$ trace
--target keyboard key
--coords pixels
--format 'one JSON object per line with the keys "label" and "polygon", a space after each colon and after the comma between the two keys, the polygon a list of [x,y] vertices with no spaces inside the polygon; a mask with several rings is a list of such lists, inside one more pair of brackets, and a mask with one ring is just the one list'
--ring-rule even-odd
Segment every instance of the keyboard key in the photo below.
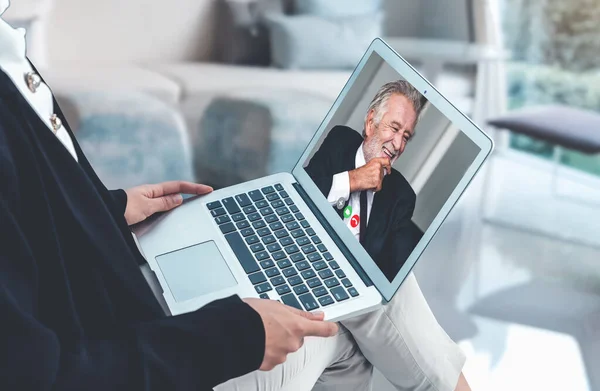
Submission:
{"label": "keyboard key", "polygon": [[330,263],[330,267],[334,270],[339,269],[339,264],[335,261],[331,261]]}
{"label": "keyboard key", "polygon": [[318,278],[313,278],[306,281],[308,285],[311,289],[322,285],[322,283],[320,279]]}
{"label": "keyboard key", "polygon": [[296,240],[297,245],[302,246],[306,245],[310,243],[310,239],[308,237],[304,236],[305,237],[301,237]]}
{"label": "keyboard key", "polygon": [[226,214],[226,210],[225,209],[221,207],[222,208],[218,208],[211,211],[211,215],[214,217],[217,217]]}
{"label": "keyboard key", "polygon": [[311,293],[307,293],[300,296],[299,295],[299,299],[302,304],[307,311],[310,311],[319,308],[319,306]]}
{"label": "keyboard key", "polygon": [[253,235],[254,235],[254,230],[251,229],[251,228],[247,228],[240,231],[240,232],[242,236],[247,237]]}
{"label": "keyboard key", "polygon": [[289,214],[287,214],[281,217],[281,221],[284,223],[288,223],[292,221],[294,221],[294,219],[293,215]]}
{"label": "keyboard key", "polygon": [[324,281],[325,285],[329,288],[335,287],[335,286],[339,285],[339,281],[334,277],[333,277]]}
{"label": "keyboard key", "polygon": [[264,199],[263,195],[262,194],[259,190],[253,190],[248,193],[249,197],[255,202]]}
{"label": "keyboard key", "polygon": [[323,269],[327,268],[327,266],[326,262],[322,261],[320,261],[313,264],[314,269],[318,271]]}
{"label": "keyboard key", "polygon": [[247,195],[245,194],[240,194],[236,196],[235,197],[235,198],[238,203],[241,207],[245,207],[251,205],[251,201]]}
{"label": "keyboard key", "polygon": [[287,231],[283,229],[281,229],[275,232],[275,236],[278,238],[283,238],[281,237],[287,236],[289,235]]}
{"label": "keyboard key", "polygon": [[266,224],[263,220],[259,220],[252,223],[252,226],[256,229],[264,228],[266,225]]}
{"label": "keyboard key", "polygon": [[279,195],[276,193],[271,193],[266,196],[267,200],[271,202],[276,200],[280,199]]}
{"label": "keyboard key", "polygon": [[272,290],[272,286],[267,282],[255,286],[255,289],[259,294],[262,293]]}
{"label": "keyboard key", "polygon": [[274,208],[278,208],[281,207],[285,205],[283,201],[279,200],[275,201],[270,205]]}
{"label": "keyboard key", "polygon": [[248,245],[251,245],[257,243],[259,240],[257,236],[255,235],[254,235],[247,237],[245,240]]}
{"label": "keyboard key", "polygon": [[233,215],[232,214],[232,218],[234,222],[238,222],[246,220],[245,219],[245,215],[241,213],[237,213]]}
{"label": "keyboard key", "polygon": [[281,197],[285,198],[289,197],[288,193],[285,191],[281,191],[280,193]]}
{"label": "keyboard key", "polygon": [[302,250],[304,254],[309,254],[316,251],[316,248],[312,245],[302,246]]}
{"label": "keyboard key", "polygon": [[329,261],[333,260],[333,256],[328,252],[327,252],[323,254],[323,257],[328,261]]}
{"label": "keyboard key", "polygon": [[329,278],[333,276],[333,272],[329,269],[325,269],[318,272],[318,273],[321,278],[322,279],[324,280]]}
{"label": "keyboard key", "polygon": [[310,291],[309,290],[306,286],[307,285],[302,284],[302,285],[295,286],[293,289],[294,291],[297,295],[301,295]]}
{"label": "keyboard key", "polygon": [[302,220],[301,222],[301,226],[306,229],[307,228],[311,227],[310,226],[309,222],[306,220]]}
{"label": "keyboard key", "polygon": [[275,190],[272,186],[268,186],[263,188],[260,190],[264,193],[262,194],[269,194],[275,192]]}
{"label": "keyboard key", "polygon": [[280,244],[284,247],[294,243],[292,238],[288,237],[284,237],[283,239],[280,239]]}
{"label": "keyboard key", "polygon": [[338,302],[341,301],[345,300],[349,298],[348,294],[345,292],[344,288],[340,286],[341,287],[338,287],[331,289],[331,293]]}
{"label": "keyboard key", "polygon": [[266,207],[270,205],[269,204],[266,200],[262,200],[255,203],[256,208],[261,209]]}
{"label": "keyboard key", "polygon": [[250,205],[252,206],[248,206],[243,209],[244,213],[247,214],[255,213],[257,210],[254,206]]}
{"label": "keyboard key", "polygon": [[301,274],[304,279],[310,279],[317,276],[314,270],[310,269],[307,270],[303,271],[302,272]]}
{"label": "keyboard key", "polygon": [[255,253],[261,251],[263,251],[265,249],[263,245],[259,243],[255,244],[250,246],[250,250]]}
{"label": "keyboard key", "polygon": [[215,221],[217,224],[221,224],[226,223],[231,221],[231,220],[228,215],[223,215],[216,218],[215,217]]}
{"label": "keyboard key", "polygon": [[295,221],[294,221],[287,224],[286,223],[286,228],[291,231],[298,229],[301,226]]}
{"label": "keyboard key", "polygon": [[233,223],[227,223],[219,226],[219,227],[223,234],[226,234],[235,231],[236,229]]}
{"label": "keyboard key", "polygon": [[275,265],[273,261],[269,259],[266,260],[261,262],[260,263],[261,268],[266,269],[273,267]]}
{"label": "keyboard key", "polygon": [[313,294],[317,297],[323,296],[324,295],[328,292],[326,288],[322,286],[320,286],[313,289]]}
{"label": "keyboard key", "polygon": [[298,309],[303,311],[303,309],[298,301],[294,295],[292,293],[281,296],[281,300],[282,300],[284,304]]}
{"label": "keyboard key", "polygon": [[296,275],[297,275],[297,273],[296,269],[292,267],[287,267],[289,268],[283,269],[283,272],[284,276],[288,277],[288,278],[293,276]]}
{"label": "keyboard key", "polygon": [[268,226],[272,229],[270,230],[276,231],[283,228],[283,224],[281,222],[277,221],[277,222],[271,224]]}
{"label": "keyboard key", "polygon": [[277,191],[283,191],[284,189],[282,185],[281,184],[277,184],[274,186]]}
{"label": "keyboard key", "polygon": [[250,223],[246,220],[242,221],[241,221],[237,223],[236,224],[237,228],[240,229],[248,228],[250,225]]}
{"label": "keyboard key", "polygon": [[222,205],[220,201],[215,201],[207,204],[207,208],[210,210],[211,210],[218,208],[223,206]]}
{"label": "keyboard key", "polygon": [[300,271],[302,271],[306,269],[310,268],[310,266],[308,262],[306,261],[301,261],[296,264],[296,268]]}
{"label": "keyboard key", "polygon": [[300,251],[296,245],[291,245],[286,247],[285,248],[285,252],[289,255],[296,253]]}
{"label": "keyboard key", "polygon": [[233,197],[229,197],[222,200],[223,204],[227,210],[228,214],[235,214],[240,212],[240,209],[235,201]]}
{"label": "keyboard key", "polygon": [[266,281],[266,277],[265,276],[262,272],[258,272],[258,273],[251,274],[248,276],[253,285],[255,285]]}
{"label": "keyboard key", "polygon": [[292,255],[291,254],[290,259],[295,263],[305,259],[304,255],[300,253],[297,253]]}
{"label": "keyboard key", "polygon": [[272,285],[275,286],[281,285],[281,284],[285,283],[285,278],[282,276],[279,276],[275,277],[270,280]]}
{"label": "keyboard key", "polygon": [[314,252],[308,255],[308,259],[310,262],[314,262],[322,259],[320,254],[318,252]]}
{"label": "keyboard key", "polygon": [[312,236],[316,234],[314,230],[312,228],[308,228],[306,231],[306,233],[310,236]]}
{"label": "keyboard key", "polygon": [[275,214],[272,214],[265,217],[265,219],[266,223],[269,224],[273,223],[279,220]]}
{"label": "keyboard key", "polygon": [[255,256],[258,261],[262,261],[269,258],[269,257],[268,253],[264,251],[261,251],[257,253],[256,252]]}
{"label": "keyboard key", "polygon": [[260,237],[264,237],[265,236],[270,235],[271,231],[266,227],[265,227],[258,230],[257,233]]}
{"label": "keyboard key", "polygon": [[284,207],[277,208],[276,211],[277,215],[282,216],[290,213],[287,207],[284,206]]}
{"label": "keyboard key", "polygon": [[236,232],[228,234],[225,237],[236,256],[238,260],[244,269],[247,274],[253,273],[260,270],[257,263],[254,259],[243,241],[242,237]]}
{"label": "keyboard key", "polygon": [[[269,235],[264,237],[263,236],[262,240],[264,244],[268,245],[273,243],[277,241],[273,235]],[[278,244],[276,243],[275,243],[276,245]]]}
{"label": "keyboard key", "polygon": [[274,267],[267,269],[265,272],[266,276],[270,278],[276,276],[280,274],[280,270],[275,267]]}
{"label": "keyboard key", "polygon": [[[297,285],[301,283],[302,283],[302,279],[300,276],[296,275],[294,276],[293,276],[288,279],[288,283],[293,286]],[[288,268],[287,270],[289,270]],[[293,268],[292,269],[293,271]]]}
{"label": "keyboard key", "polygon": [[317,247],[320,252],[326,252],[327,250],[326,246],[322,244],[319,244]]}
{"label": "keyboard key", "polygon": [[[273,252],[281,250],[281,248],[279,244],[277,243],[272,243],[274,244],[270,244],[267,246],[267,250],[270,252]],[[270,237],[272,237],[271,235]]]}
{"label": "keyboard key", "polygon": [[286,256],[284,252],[282,251],[277,251],[272,254],[272,258],[276,261],[286,258]]}
{"label": "keyboard key", "polygon": [[272,209],[269,207],[267,207],[260,210],[261,215],[264,216],[270,215],[274,213]]}
{"label": "keyboard key", "polygon": [[290,205],[294,205],[294,203],[292,199],[290,198],[285,198],[285,204],[289,206]]}
{"label": "keyboard key", "polygon": [[306,235],[302,229],[298,229],[291,232],[291,233],[294,238],[298,238]]}
{"label": "keyboard key", "polygon": [[289,267],[292,266],[292,262],[288,259],[285,259],[277,261],[277,265],[278,265],[280,269],[284,269]]}
{"label": "keyboard key", "polygon": [[336,276],[341,279],[346,277],[345,272],[344,274],[343,270],[339,269],[335,271]]}
{"label": "keyboard key", "polygon": [[270,299],[268,295],[269,294],[263,293],[258,296],[262,299]]}
{"label": "keyboard key", "polygon": [[261,218],[260,214],[256,213],[251,213],[253,214],[248,215],[248,220],[252,222],[260,219]]}
{"label": "keyboard key", "polygon": [[324,306],[330,305],[334,303],[334,300],[330,297],[332,296],[326,295],[328,296],[320,297],[318,300],[321,305]]}
{"label": "keyboard key", "polygon": [[359,295],[358,291],[353,287],[352,287],[348,289],[348,294],[349,292],[352,297],[355,297]]}
{"label": "keyboard key", "polygon": [[352,285],[352,284],[349,279],[345,278],[341,280],[342,284],[347,288],[351,287]]}
{"label": "keyboard key", "polygon": [[295,205],[291,205],[293,206],[290,206],[290,211],[293,213],[298,213],[299,211],[299,210]]}
{"label": "keyboard key", "polygon": [[291,291],[290,287],[286,284],[282,285],[281,285],[276,288],[277,293],[281,296],[291,292]]}
{"label": "keyboard key", "polygon": [[320,244],[321,242],[320,238],[319,237],[315,235],[315,236],[312,237],[313,243],[316,244]]}

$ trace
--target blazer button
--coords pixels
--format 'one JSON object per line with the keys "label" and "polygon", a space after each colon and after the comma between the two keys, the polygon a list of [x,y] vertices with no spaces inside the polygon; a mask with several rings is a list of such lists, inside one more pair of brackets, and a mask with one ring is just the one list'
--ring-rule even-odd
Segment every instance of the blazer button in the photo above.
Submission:
{"label": "blazer button", "polygon": [[50,116],[50,121],[52,125],[55,135],[57,131],[62,127],[62,123],[60,119],[56,114],[52,114],[51,118]]}
{"label": "blazer button", "polygon": [[25,76],[28,87],[29,88],[31,92],[35,93],[40,85],[41,83],[41,77],[37,74],[33,72],[27,72]]}

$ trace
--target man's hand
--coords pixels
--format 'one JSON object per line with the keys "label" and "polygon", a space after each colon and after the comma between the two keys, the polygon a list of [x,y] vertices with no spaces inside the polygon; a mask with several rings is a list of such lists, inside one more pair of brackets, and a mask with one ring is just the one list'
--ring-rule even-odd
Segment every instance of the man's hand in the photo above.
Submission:
{"label": "man's hand", "polygon": [[242,300],[252,307],[261,317],[265,330],[265,352],[260,370],[267,371],[284,362],[288,354],[296,351],[302,347],[304,341],[304,337],[311,336],[330,337],[335,335],[339,327],[334,323],[323,321],[323,314],[315,314],[298,310],[275,301],[263,299],[246,298]]}
{"label": "man's hand", "polygon": [[376,192],[381,190],[384,176],[386,172],[391,174],[391,167],[389,158],[383,157],[371,159],[367,164],[354,170],[349,171],[350,187],[350,192],[366,190],[373,190]]}
{"label": "man's hand", "polygon": [[201,195],[214,191],[210,186],[181,181],[171,181],[152,185],[143,185],[126,190],[127,196],[127,203],[125,213],[125,218],[128,224],[131,225],[141,222],[156,212],[167,211],[172,209],[181,204],[183,199],[180,193]]}

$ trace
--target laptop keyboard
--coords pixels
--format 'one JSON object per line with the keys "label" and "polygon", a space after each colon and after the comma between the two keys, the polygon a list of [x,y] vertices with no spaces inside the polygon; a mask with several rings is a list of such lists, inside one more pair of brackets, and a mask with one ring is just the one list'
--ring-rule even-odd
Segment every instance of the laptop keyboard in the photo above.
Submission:
{"label": "laptop keyboard", "polygon": [[285,304],[310,311],[358,296],[358,292],[302,214],[281,184],[277,184],[208,203],[207,207],[261,298],[269,299],[269,292],[275,291]]}

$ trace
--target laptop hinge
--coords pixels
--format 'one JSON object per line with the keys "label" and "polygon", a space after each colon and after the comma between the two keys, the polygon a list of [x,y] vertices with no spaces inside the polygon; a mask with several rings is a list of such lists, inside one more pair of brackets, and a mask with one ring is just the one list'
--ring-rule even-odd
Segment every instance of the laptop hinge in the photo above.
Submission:
{"label": "laptop hinge", "polygon": [[366,286],[372,286],[373,284],[362,267],[337,234],[326,219],[321,213],[300,184],[296,182],[293,185],[298,193],[306,203],[326,231],[360,277]]}

